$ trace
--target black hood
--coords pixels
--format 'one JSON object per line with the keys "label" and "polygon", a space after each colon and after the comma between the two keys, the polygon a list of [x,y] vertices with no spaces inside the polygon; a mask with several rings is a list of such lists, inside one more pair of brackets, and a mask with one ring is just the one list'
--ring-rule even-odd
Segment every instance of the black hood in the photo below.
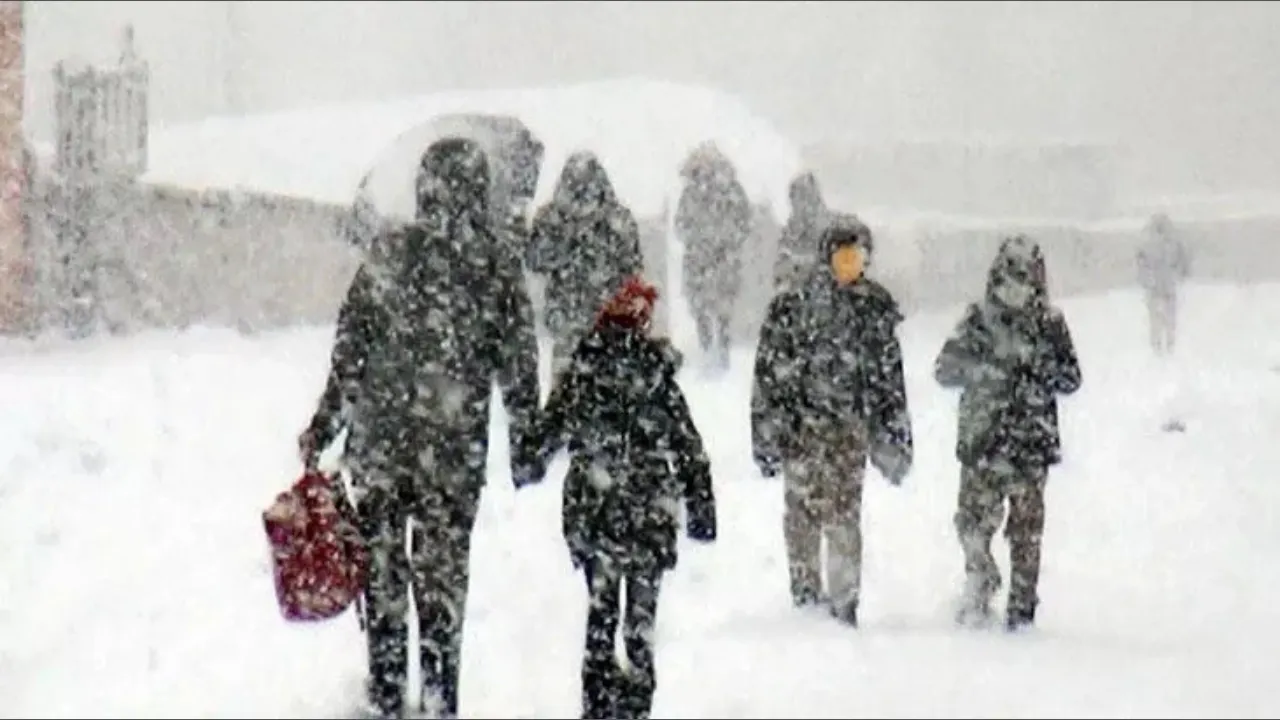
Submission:
{"label": "black hood", "polygon": [[419,218],[441,210],[450,215],[465,214],[480,217],[489,211],[490,171],[487,157],[480,145],[471,139],[453,137],[433,142],[422,155],[416,179],[417,214]]}
{"label": "black hood", "polygon": [[594,154],[588,151],[580,151],[572,154],[565,163],[558,180],[554,196],[556,202],[563,204],[590,207],[609,205],[615,201],[615,192],[604,166]]}

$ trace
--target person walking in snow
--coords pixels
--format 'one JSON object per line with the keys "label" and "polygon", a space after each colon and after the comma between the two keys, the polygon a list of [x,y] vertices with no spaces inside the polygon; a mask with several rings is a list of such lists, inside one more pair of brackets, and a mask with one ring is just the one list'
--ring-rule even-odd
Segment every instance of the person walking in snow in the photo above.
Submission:
{"label": "person walking in snow", "polygon": [[803,172],[793,179],[789,187],[790,213],[779,239],[777,256],[774,267],[774,285],[777,292],[793,288],[807,276],[820,255],[819,246],[823,231],[831,214],[822,195],[815,175],[811,172]]}
{"label": "person walking in snow", "polygon": [[546,277],[544,323],[553,340],[552,361],[553,378],[562,372],[576,343],[590,328],[596,309],[617,290],[622,279],[642,271],[643,263],[638,225],[633,214],[618,198],[603,165],[593,153],[582,151],[570,155],[561,173],[552,200],[536,212],[525,259],[529,270]]}
{"label": "person walking in snow", "polygon": [[1159,356],[1167,356],[1173,352],[1177,323],[1177,297],[1180,284],[1189,274],[1189,261],[1186,247],[1178,236],[1168,216],[1161,213],[1153,217],[1145,230],[1146,238],[1137,255],[1137,265],[1139,285],[1144,292],[1148,314],[1150,341],[1153,352]]}
{"label": "person walking in snow", "polygon": [[960,488],[954,522],[963,555],[966,580],[956,618],[962,624],[985,623],[991,617],[990,602],[1003,583],[990,545],[1002,522],[1010,547],[1011,576],[1006,609],[1006,627],[1012,631],[1033,624],[1039,599],[1037,595],[1045,520],[1045,489],[1049,468],[1061,460],[1057,396],[1072,394],[1081,386],[1081,371],[1064,314],[1049,301],[1043,253],[1037,243],[1018,235],[1003,241],[989,271],[985,297],[969,306],[935,361],[935,378],[943,387],[960,389],[956,455],[961,465]]}
{"label": "person walking in snow", "polygon": [[683,165],[681,173],[686,184],[677,205],[674,221],[676,235],[684,247],[683,270],[684,290],[696,328],[700,350],[713,367],[728,367],[733,311],[741,289],[744,251],[752,236],[753,208],[730,160],[713,144],[707,143],[695,149]]}
{"label": "person walking in snow", "polygon": [[[537,352],[532,306],[524,285],[519,256],[496,240],[487,206],[489,171],[486,156],[474,141],[453,138],[436,141],[423,153],[416,182],[417,216],[414,224],[388,232],[372,245],[339,311],[328,379],[315,414],[298,441],[304,463],[314,467],[318,454],[346,430],[345,461],[351,473],[361,530],[372,554],[367,595],[368,691],[372,711],[379,717],[402,717],[408,666],[408,591],[413,591],[419,619],[422,705],[444,717],[457,717],[460,656],[468,585],[470,540],[485,480],[491,386],[496,382],[510,418],[512,448],[520,448],[538,404]],[[517,480],[534,472],[516,451],[511,472]]]}
{"label": "person walking in snow", "polygon": [[[576,348],[563,378],[555,385],[531,436],[540,468],[561,448],[567,448],[572,460],[563,486],[562,525],[571,561],[584,575],[589,601],[582,669],[582,718],[635,719],[648,718],[657,684],[653,643],[662,575],[676,566],[680,508],[685,506],[685,532],[695,541],[710,542],[716,538],[716,511],[709,460],[675,376],[681,363],[677,350],[648,334],[658,292],[639,278],[630,278],[600,312],[594,326]],[[620,629],[629,668],[621,668],[614,645]]]}
{"label": "person walking in snow", "polygon": [[[826,263],[812,267],[805,281],[775,297],[770,304],[757,351],[751,407],[754,458],[763,476],[770,478],[785,474],[784,525],[792,599],[797,608],[821,603],[824,573],[830,612],[843,622],[856,627],[861,588],[863,479],[868,459],[894,485],[900,484],[911,467],[913,443],[897,328],[903,317],[889,291],[863,273],[873,250],[870,230],[852,215],[835,215],[819,242]],[[820,551],[824,536],[828,546],[825,574]]]}

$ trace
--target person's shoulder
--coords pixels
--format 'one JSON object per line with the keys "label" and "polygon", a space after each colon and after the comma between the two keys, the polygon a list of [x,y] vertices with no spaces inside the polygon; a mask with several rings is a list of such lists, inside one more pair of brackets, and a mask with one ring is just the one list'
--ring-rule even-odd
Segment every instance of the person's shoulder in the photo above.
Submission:
{"label": "person's shoulder", "polygon": [[898,302],[890,290],[878,281],[868,278],[861,283],[862,294],[869,308],[877,314],[879,318],[895,326],[902,322],[904,317]]}

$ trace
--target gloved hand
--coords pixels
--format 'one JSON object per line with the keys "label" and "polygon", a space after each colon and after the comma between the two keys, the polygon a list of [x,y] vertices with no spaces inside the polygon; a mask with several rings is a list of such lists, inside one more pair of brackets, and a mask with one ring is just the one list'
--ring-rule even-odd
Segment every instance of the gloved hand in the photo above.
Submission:
{"label": "gloved hand", "polygon": [[714,498],[707,498],[703,500],[688,503],[686,511],[686,535],[695,542],[706,543],[715,542],[717,535],[717,516]]}
{"label": "gloved hand", "polygon": [[901,449],[895,445],[887,443],[875,443],[871,449],[870,458],[873,465],[885,478],[892,486],[899,487],[911,469],[911,458]]}
{"label": "gloved hand", "polygon": [[703,543],[710,543],[715,541],[717,536],[716,520],[713,513],[710,517],[698,517],[690,515],[687,521],[687,535],[692,541]]}
{"label": "gloved hand", "polygon": [[776,453],[768,450],[757,449],[754,453],[754,461],[762,476],[767,479],[772,479],[777,477],[781,472],[782,468],[782,464],[780,459]]}

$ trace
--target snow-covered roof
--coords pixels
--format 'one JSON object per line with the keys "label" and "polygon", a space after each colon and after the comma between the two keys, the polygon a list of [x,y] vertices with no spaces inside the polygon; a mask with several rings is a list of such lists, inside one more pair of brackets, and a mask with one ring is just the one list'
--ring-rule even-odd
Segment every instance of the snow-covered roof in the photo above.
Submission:
{"label": "snow-covered roof", "polygon": [[216,117],[196,123],[152,128],[146,182],[191,188],[256,191],[341,204],[350,204],[361,179],[380,152],[401,133],[439,115],[466,112],[508,114],[521,118],[547,147],[537,201],[547,198],[565,160],[574,150],[591,149],[603,160],[620,195],[640,215],[658,214],[678,184],[678,168],[687,153],[704,140],[713,139],[735,163],[745,187],[755,200],[767,199],[785,208],[787,183],[800,166],[799,148],[737,98],[715,89],[640,78],[624,78],[556,88],[443,93],[386,102],[368,102],[243,117]]}

